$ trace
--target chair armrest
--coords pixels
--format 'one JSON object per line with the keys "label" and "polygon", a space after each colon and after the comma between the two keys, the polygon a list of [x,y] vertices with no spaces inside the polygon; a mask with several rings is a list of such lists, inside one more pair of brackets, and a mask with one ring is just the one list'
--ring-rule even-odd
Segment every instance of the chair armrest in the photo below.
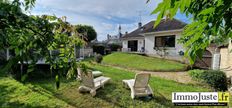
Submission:
{"label": "chair armrest", "polygon": [[100,82],[100,86],[102,83],[102,79],[95,82]]}

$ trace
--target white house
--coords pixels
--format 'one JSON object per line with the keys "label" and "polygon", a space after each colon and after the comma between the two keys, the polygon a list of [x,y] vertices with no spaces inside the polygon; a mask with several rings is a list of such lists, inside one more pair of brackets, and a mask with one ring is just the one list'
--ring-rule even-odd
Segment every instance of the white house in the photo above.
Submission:
{"label": "white house", "polygon": [[187,24],[183,22],[176,19],[171,20],[169,19],[163,19],[158,26],[154,28],[154,21],[152,21],[142,26],[141,22],[138,24],[138,28],[130,33],[126,34],[122,37],[122,51],[125,52],[134,52],[143,53],[147,55],[159,57],[164,57],[168,59],[172,59],[185,62],[184,61],[183,56],[184,49],[182,44],[179,44],[177,40],[181,37],[181,33],[183,29]]}

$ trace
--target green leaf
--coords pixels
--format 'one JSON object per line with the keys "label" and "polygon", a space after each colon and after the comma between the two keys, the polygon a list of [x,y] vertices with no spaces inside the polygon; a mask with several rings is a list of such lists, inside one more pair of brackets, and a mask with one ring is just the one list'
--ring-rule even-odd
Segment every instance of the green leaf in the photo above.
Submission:
{"label": "green leaf", "polygon": [[206,9],[205,9],[200,12],[198,16],[202,15],[206,15],[211,14],[215,11],[215,7],[211,7]]}
{"label": "green leaf", "polygon": [[28,75],[29,74],[26,74],[21,77],[21,81],[23,82],[27,79]]}

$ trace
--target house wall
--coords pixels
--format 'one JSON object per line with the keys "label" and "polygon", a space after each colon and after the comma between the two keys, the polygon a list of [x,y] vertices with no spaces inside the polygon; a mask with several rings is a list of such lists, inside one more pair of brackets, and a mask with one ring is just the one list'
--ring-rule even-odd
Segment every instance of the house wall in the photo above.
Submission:
{"label": "house wall", "polygon": [[220,51],[221,56],[220,65],[220,70],[224,71],[228,77],[232,77],[232,51],[231,53],[232,47],[231,42],[229,42],[229,46],[226,48],[221,48]]}
{"label": "house wall", "polygon": [[136,51],[142,52],[142,48],[144,47],[144,39],[138,39],[138,50]]}
{"label": "house wall", "polygon": [[122,41],[122,51],[125,52],[128,50],[128,41],[137,40],[138,41],[138,45],[137,50],[139,53],[141,50],[143,46],[144,48],[144,39],[142,38],[140,39],[127,39],[126,41],[126,39]]}
{"label": "house wall", "polygon": [[228,59],[229,57],[228,48],[221,48],[220,50],[221,58],[220,65],[220,69],[223,69],[228,68]]}
{"label": "house wall", "polygon": [[77,58],[85,56],[84,57],[94,56],[92,55],[94,55],[93,50],[92,48],[86,48],[82,49],[82,48],[76,51],[78,52],[76,52],[77,56],[76,54]]}
{"label": "house wall", "polygon": [[188,62],[184,57],[179,55],[179,51],[185,51],[183,47],[183,45],[178,43],[178,38],[179,40],[181,36],[181,32],[180,31],[178,32],[171,32],[159,33],[149,34],[145,34],[145,53],[148,55],[157,57],[161,57],[161,52],[159,51],[154,50],[155,42],[155,37],[158,36],[164,36],[173,35],[177,36],[175,38],[175,47],[173,48],[166,48],[168,53],[165,57],[165,58],[169,59],[176,60],[187,63]]}
{"label": "house wall", "polygon": [[122,48],[128,48],[128,41],[127,40],[123,40],[122,43]]}

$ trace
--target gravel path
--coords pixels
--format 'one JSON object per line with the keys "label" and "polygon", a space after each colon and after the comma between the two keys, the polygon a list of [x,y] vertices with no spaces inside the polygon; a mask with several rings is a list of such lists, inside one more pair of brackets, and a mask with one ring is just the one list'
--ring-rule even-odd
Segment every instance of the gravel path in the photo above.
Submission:
{"label": "gravel path", "polygon": [[187,84],[188,83],[195,83],[197,82],[193,81],[186,71],[180,72],[161,72],[145,71],[137,70],[133,69],[129,69],[117,66],[108,65],[104,64],[104,66],[114,67],[115,68],[127,70],[131,72],[139,73],[144,72],[151,73],[152,76],[155,76],[160,77],[165,79],[174,80],[174,81]]}

